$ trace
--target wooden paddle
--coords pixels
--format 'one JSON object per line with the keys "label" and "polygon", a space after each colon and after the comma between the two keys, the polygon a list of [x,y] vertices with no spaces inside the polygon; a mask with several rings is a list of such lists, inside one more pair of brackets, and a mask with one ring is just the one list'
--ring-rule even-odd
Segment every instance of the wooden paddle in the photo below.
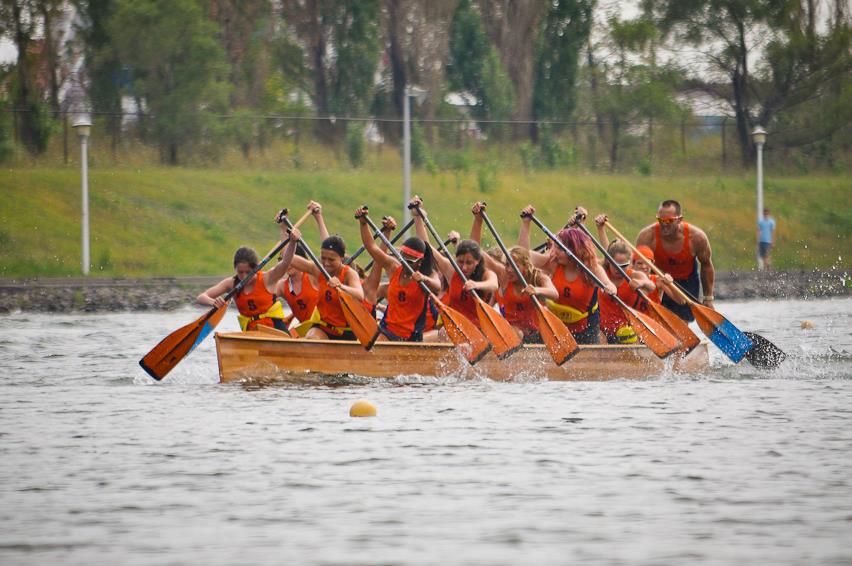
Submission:
{"label": "wooden paddle", "polygon": [[[473,365],[483,358],[491,350],[492,345],[478,328],[462,314],[441,302],[439,298],[432,292],[424,282],[420,281],[419,286],[440,311],[444,326],[452,342],[462,351],[469,363]],[[414,271],[382,232],[378,235],[409,275],[413,275]],[[363,217],[373,230],[376,231],[376,226],[366,213]],[[362,208],[367,209],[366,205]]]}
{"label": "wooden paddle", "polygon": [[[695,319],[702,331],[728,358],[737,363],[753,348],[754,342],[722,315],[716,311],[699,303],[688,296],[678,285],[674,287],[688,303]],[[605,225],[619,238],[626,242],[634,253],[640,253],[626,238],[607,221]],[[664,272],[657,267],[649,258],[644,259],[658,276],[664,276]]]}
{"label": "wooden paddle", "polygon": [[[536,309],[537,324],[540,335],[555,363],[560,366],[570,359],[579,352],[579,346],[568,328],[559,318],[542,304],[536,295],[530,297]],[[486,213],[484,209],[480,211],[480,215],[497,243],[522,286],[526,287],[528,283],[497,232]]]}
{"label": "wooden paddle", "polygon": [[[481,330],[492,344],[494,352],[498,359],[505,359],[522,347],[522,340],[515,332],[510,323],[484,301],[476,290],[470,291],[476,302],[476,310]],[[453,256],[446,247],[431,222],[421,211],[419,205],[410,205],[409,208],[414,210],[421,217],[432,236],[445,254],[459,278],[465,283],[469,280],[464,274]]]}
{"label": "wooden paddle", "polygon": [[[291,238],[287,238],[270,251],[256,267],[242,280],[235,285],[223,298],[224,304],[218,307],[213,307],[195,321],[176,330],[167,336],[150,351],[139,361],[139,365],[155,380],[161,380],[200,343],[211,333],[221,320],[225,313],[232,297],[236,294],[275,256],[289,243]],[[307,211],[296,223],[295,227],[299,226],[310,216],[311,212]]]}
{"label": "wooden paddle", "polygon": [[[394,237],[391,241],[395,243],[397,241],[409,230],[414,223],[414,219],[410,219]],[[362,245],[351,255],[344,262],[345,265],[350,265],[365,251],[366,247]],[[370,270],[374,262],[371,260],[364,269],[365,272]],[[377,233],[374,233],[373,238],[374,240],[378,237]]]}
{"label": "wooden paddle", "polygon": [[[361,301],[341,289],[337,293],[347,323],[358,340],[366,350],[370,350],[373,346],[379,335],[378,323],[371,313],[367,310]],[[329,281],[332,277],[323,266],[307,244],[303,243],[302,248],[324,277]],[[289,221],[285,216],[282,221],[289,225]]]}
{"label": "wooden paddle", "polygon": [[[628,306],[616,295],[612,295],[613,299],[620,305],[628,321],[640,340],[658,357],[664,358],[677,351],[680,345],[676,338],[669,333],[664,327],[649,317]],[[567,255],[572,258],[583,271],[603,290],[604,286],[603,282],[544,225],[538,219],[535,215],[530,215],[529,218]]]}
{"label": "wooden paddle", "polygon": [[[639,296],[643,298],[648,307],[648,312],[651,317],[662,325],[675,337],[680,341],[681,347],[680,353],[685,356],[695,348],[701,341],[698,337],[681,318],[660,304],[651,300],[643,290],[637,289]],[[610,263],[618,270],[622,277],[629,281],[630,277],[627,273],[612,257],[603,246],[576,217],[576,225],[590,237],[594,244]]]}

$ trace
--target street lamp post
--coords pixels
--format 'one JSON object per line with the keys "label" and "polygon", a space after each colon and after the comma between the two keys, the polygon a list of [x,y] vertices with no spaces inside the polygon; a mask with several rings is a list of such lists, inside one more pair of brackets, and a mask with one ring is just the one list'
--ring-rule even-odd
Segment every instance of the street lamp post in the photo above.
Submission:
{"label": "street lamp post", "polygon": [[83,275],[88,275],[90,264],[89,231],[88,188],[88,165],[87,150],[88,140],[91,129],[91,121],[88,114],[81,114],[74,120],[73,125],[78,134],[81,146],[82,211],[82,271]]}
{"label": "street lamp post", "polygon": [[[756,215],[758,226],[762,218],[764,205],[763,202],[763,147],[766,141],[767,133],[765,129],[758,125],[752,132],[753,140],[756,146],[757,154],[756,158],[757,176],[756,184],[757,198],[757,208]],[[760,236],[758,229],[757,256],[757,265],[759,270],[763,268],[759,250],[760,246]]]}
{"label": "street lamp post", "polygon": [[411,198],[411,127],[410,123],[411,119],[410,98],[414,97],[418,103],[422,103],[425,99],[427,94],[427,90],[414,86],[406,86],[404,91],[403,110],[403,140],[404,146],[403,150],[404,156],[403,170],[404,180],[403,211],[403,224],[407,224],[410,219],[410,212],[408,208],[408,203]]}

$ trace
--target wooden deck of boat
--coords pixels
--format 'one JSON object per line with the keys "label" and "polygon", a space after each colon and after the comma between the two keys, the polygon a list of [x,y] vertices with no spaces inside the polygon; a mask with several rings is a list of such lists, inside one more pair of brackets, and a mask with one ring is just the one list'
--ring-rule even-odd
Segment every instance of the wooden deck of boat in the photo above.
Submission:
{"label": "wooden deck of boat", "polygon": [[662,361],[643,345],[581,346],[579,353],[562,366],[556,366],[543,345],[527,345],[506,360],[499,360],[491,353],[474,366],[470,366],[452,344],[379,342],[368,353],[358,342],[294,339],[263,332],[215,333],[220,382],[228,382],[254,378],[273,379],[309,373],[329,375],[355,375],[378,378],[393,378],[403,375],[416,375],[465,378],[481,376],[496,380],[528,379],[575,380],[639,379],[658,375],[669,367],[677,373],[699,373],[709,370],[709,356],[706,342],[701,343],[685,359],[674,356]]}

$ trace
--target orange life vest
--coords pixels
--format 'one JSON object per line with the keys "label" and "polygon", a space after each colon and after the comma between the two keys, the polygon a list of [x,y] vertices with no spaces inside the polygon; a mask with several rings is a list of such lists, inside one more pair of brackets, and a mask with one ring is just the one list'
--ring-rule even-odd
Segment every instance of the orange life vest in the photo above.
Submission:
{"label": "orange life vest", "polygon": [[[324,277],[320,277],[319,284],[318,297],[319,297],[317,306],[325,332],[339,336],[348,328],[348,324],[339,300],[339,291],[328,286],[328,282]],[[345,276],[349,266],[343,265],[337,277],[341,282],[345,281]]]}
{"label": "orange life vest", "polygon": [[401,338],[409,338],[415,336],[420,336],[426,327],[428,312],[428,297],[423,291],[415,280],[411,279],[404,286],[400,281],[403,269],[400,265],[390,278],[387,291],[387,308],[382,323],[390,332]]}
{"label": "orange life vest", "polygon": [[537,331],[537,326],[534,306],[531,298],[515,290],[514,284],[509,283],[501,294],[499,288],[496,297],[502,314],[510,324],[519,328],[526,334],[532,332]]}
{"label": "orange life vest", "polygon": [[[585,313],[591,314],[598,308],[597,287],[593,284],[588,283],[581,273],[572,281],[567,280],[563,266],[558,266],[551,279],[558,293],[558,298],[555,303],[568,306]],[[588,327],[589,317],[587,316],[581,320],[566,325],[572,333],[582,332]]]}
{"label": "orange life vest", "polygon": [[[249,318],[257,317],[268,312],[275,301],[275,295],[267,290],[263,280],[263,271],[258,271],[255,276],[255,280],[253,288],[251,292],[246,292],[244,287],[235,297],[235,303],[240,314]],[[253,330],[259,325],[274,327],[274,323],[272,318],[259,318],[248,322],[246,330]]]}
{"label": "orange life vest", "polygon": [[311,283],[308,273],[302,273],[301,282],[301,290],[297,295],[289,279],[284,281],[284,291],[283,296],[293,313],[295,318],[302,322],[309,320],[319,300],[319,292]]}
{"label": "orange life vest", "polygon": [[688,279],[695,269],[695,262],[696,256],[691,252],[688,223],[682,222],[684,242],[680,251],[673,253],[667,252],[663,246],[659,222],[655,227],[655,263],[661,270],[672,275],[673,279],[682,280]]}
{"label": "orange life vest", "polygon": [[[601,322],[600,320],[601,329],[610,334],[614,334],[618,329],[629,324],[620,305],[606,293],[602,293],[600,299]],[[623,279],[617,287],[617,295],[624,303],[633,308],[637,308],[643,301],[636,290],[630,288],[629,279]],[[629,277],[632,275],[633,270],[628,268],[626,271]]]}
{"label": "orange life vest", "polygon": [[479,327],[479,321],[476,310],[476,300],[471,293],[463,289],[464,283],[457,273],[454,273],[450,281],[448,290],[441,299],[443,303],[460,312],[473,322]]}
{"label": "orange life vest", "polygon": [[[659,304],[662,300],[659,289],[655,288],[652,292],[645,292],[646,295],[651,301]],[[648,311],[648,307],[647,303],[644,299],[640,298],[637,309],[643,313]],[[656,275],[650,274],[648,276],[655,286],[656,287],[658,279]]]}

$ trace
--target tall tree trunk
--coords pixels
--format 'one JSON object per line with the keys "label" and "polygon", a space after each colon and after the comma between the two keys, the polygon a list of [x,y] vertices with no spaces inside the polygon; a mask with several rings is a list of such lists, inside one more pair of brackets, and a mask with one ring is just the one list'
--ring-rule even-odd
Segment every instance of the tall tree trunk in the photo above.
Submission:
{"label": "tall tree trunk", "polygon": [[31,38],[29,32],[25,27],[24,16],[21,3],[13,0],[12,9],[15,43],[17,50],[16,71],[18,84],[13,97],[14,109],[19,117],[17,121],[17,132],[18,138],[31,153],[41,153],[43,149],[39,140],[39,135],[36,122],[38,109],[36,103],[32,98],[32,94],[30,86],[30,71],[27,61],[27,53]]}
{"label": "tall tree trunk", "polygon": [[38,5],[42,16],[44,29],[44,54],[48,72],[49,88],[49,97],[51,110],[57,114],[60,110],[58,91],[59,91],[58,62],[56,43],[53,26],[54,8],[50,0],[44,0]]}
{"label": "tall tree trunk", "polygon": [[[497,48],[501,61],[515,88],[516,99],[512,115],[513,120],[533,120],[533,100],[535,56],[535,46],[542,19],[546,16],[549,3],[539,0],[480,0],[484,22],[488,33]],[[517,124],[513,129],[513,135],[516,139],[529,136],[531,129],[527,124]]]}

